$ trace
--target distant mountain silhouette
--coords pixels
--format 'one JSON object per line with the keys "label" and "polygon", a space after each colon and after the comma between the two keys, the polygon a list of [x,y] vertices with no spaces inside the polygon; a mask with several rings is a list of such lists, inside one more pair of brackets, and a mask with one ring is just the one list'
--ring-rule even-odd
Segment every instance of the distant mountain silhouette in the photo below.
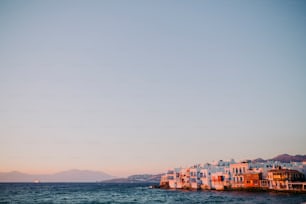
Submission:
{"label": "distant mountain silhouette", "polygon": [[103,172],[84,170],[80,170],[74,169],[72,170],[60,172],[53,174],[27,174],[16,171],[1,173],[0,174],[0,182],[32,182],[35,180],[39,180],[42,182],[91,182],[102,181],[108,179],[114,178],[114,176],[112,176]]}
{"label": "distant mountain silhouette", "polygon": [[31,182],[37,179],[35,175],[32,175],[23,173],[16,171],[11,171],[13,172],[8,172],[0,173],[0,182]]}
{"label": "distant mountain silhouette", "polygon": [[306,161],[306,155],[295,155],[295,156],[287,154],[282,154],[280,155],[279,155],[273,158],[265,160],[261,158],[258,158],[251,161],[254,162],[260,162],[273,161],[277,161],[285,163],[296,162],[301,162]]}
{"label": "distant mountain silhouette", "polygon": [[293,156],[288,154],[283,154],[279,155],[271,159],[268,160],[273,161],[278,161],[286,163],[295,162],[301,162],[306,161],[306,155],[297,155]]}
{"label": "distant mountain silhouette", "polygon": [[117,178],[103,181],[103,182],[108,183],[159,183],[162,175],[164,174],[158,174],[154,175],[150,174],[139,174],[137,175],[132,175],[126,178]]}
{"label": "distant mountain silhouette", "polygon": [[252,160],[252,162],[265,162],[267,161],[261,158],[257,158],[257,159]]}

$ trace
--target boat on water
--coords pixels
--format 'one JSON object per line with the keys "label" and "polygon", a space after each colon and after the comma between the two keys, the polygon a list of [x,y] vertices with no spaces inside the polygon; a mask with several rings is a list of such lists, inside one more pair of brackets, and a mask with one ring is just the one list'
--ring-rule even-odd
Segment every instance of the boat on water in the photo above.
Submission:
{"label": "boat on water", "polygon": [[42,182],[38,179],[36,179],[32,182],[35,183],[40,183]]}

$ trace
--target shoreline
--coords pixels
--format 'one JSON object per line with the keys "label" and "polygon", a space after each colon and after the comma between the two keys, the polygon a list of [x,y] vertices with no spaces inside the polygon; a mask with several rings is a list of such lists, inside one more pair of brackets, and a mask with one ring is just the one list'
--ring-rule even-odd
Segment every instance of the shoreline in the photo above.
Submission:
{"label": "shoreline", "polygon": [[197,189],[185,187],[186,188],[171,188],[167,186],[159,185],[153,185],[155,186],[150,186],[150,188],[157,188],[166,190],[191,191],[204,191],[202,192],[209,191],[228,192],[245,192],[264,193],[277,193],[302,194],[306,194],[306,191],[290,190],[279,190],[263,188],[229,188],[221,190],[211,189],[200,189],[202,188]]}

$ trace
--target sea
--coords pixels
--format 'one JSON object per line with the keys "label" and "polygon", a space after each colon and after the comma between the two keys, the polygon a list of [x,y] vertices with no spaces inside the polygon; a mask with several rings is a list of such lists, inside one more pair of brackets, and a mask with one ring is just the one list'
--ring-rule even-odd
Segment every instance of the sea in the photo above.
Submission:
{"label": "sea", "polygon": [[9,203],[79,203],[129,203],[133,204],[144,203],[167,203],[171,204],[184,203],[263,203],[261,204],[270,203],[282,203],[286,204],[291,203],[306,203],[306,194],[298,194],[280,193],[228,191],[192,191],[174,190],[154,188],[149,187],[153,184],[145,183],[139,184],[115,183],[45,183],[0,183],[0,204]]}

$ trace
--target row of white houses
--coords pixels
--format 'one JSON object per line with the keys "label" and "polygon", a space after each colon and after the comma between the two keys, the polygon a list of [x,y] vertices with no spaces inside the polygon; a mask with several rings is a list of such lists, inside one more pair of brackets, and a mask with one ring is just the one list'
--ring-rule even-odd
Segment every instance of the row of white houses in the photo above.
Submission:
{"label": "row of white houses", "polygon": [[222,160],[212,163],[207,163],[203,165],[196,165],[185,168],[175,168],[170,170],[162,176],[160,184],[163,187],[178,189],[212,189],[219,190],[249,188],[251,188],[281,190],[290,190],[305,191],[306,181],[305,183],[306,162],[300,162],[286,163],[267,161],[269,162],[257,162],[245,161],[237,163],[233,160],[229,161],[223,161]]}

